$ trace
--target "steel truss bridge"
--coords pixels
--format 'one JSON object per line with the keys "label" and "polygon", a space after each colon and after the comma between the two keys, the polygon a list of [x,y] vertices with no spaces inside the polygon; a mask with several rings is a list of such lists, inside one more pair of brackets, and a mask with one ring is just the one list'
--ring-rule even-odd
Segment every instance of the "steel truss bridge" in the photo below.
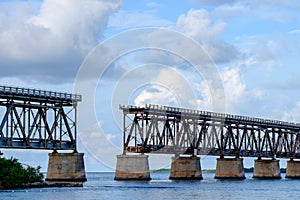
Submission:
{"label": "steel truss bridge", "polygon": [[81,100],[81,95],[75,94],[71,94],[33,89],[4,86],[0,86],[0,118],[0,144],[0,148],[40,149],[65,150],[76,150],[77,103]]}
{"label": "steel truss bridge", "polygon": [[128,152],[135,153],[183,154],[198,155],[211,155],[223,157],[226,156],[244,157],[289,158],[300,158],[300,124],[280,121],[233,115],[211,112],[178,108],[148,104],[143,107],[129,106],[120,105],[120,108],[123,112],[123,149],[124,153]]}

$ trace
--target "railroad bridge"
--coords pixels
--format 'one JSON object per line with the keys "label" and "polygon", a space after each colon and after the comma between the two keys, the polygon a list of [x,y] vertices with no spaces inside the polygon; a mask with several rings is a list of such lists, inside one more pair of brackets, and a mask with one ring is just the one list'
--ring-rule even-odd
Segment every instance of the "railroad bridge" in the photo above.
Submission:
{"label": "railroad bridge", "polygon": [[[144,153],[169,154],[173,154],[170,176],[171,179],[202,179],[202,176],[199,156],[203,155],[220,156],[217,160],[216,173],[215,178],[226,179],[245,179],[243,163],[243,157],[256,157],[254,164],[254,172],[253,177],[258,178],[281,178],[279,162],[278,158],[288,158],[286,178],[300,178],[300,162],[296,160],[300,158],[300,124],[281,121],[234,115],[211,112],[147,104],[143,107],[129,106],[119,105],[123,113],[123,155],[117,156],[117,160],[116,179],[150,179],[148,160],[148,156]],[[134,162],[134,166],[129,164]]]}
{"label": "railroad bridge", "polygon": [[[83,153],[77,153],[77,105],[82,99],[81,95],[35,89],[16,87],[4,86],[0,86],[0,112],[2,119],[0,117],[0,148],[21,149],[54,150],[49,155],[49,160],[46,180],[55,182],[64,181],[86,181],[83,157]],[[57,153],[61,150],[70,150],[74,153]]]}

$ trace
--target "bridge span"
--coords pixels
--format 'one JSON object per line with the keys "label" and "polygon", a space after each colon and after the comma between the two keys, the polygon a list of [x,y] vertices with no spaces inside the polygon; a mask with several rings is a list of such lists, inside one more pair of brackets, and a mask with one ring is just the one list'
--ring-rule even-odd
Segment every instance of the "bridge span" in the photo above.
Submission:
{"label": "bridge span", "polygon": [[276,158],[274,157],[287,158],[300,158],[300,124],[284,122],[283,121],[271,120],[211,112],[185,109],[154,105],[145,105],[145,107],[123,106],[119,108],[123,111],[124,129],[124,151],[136,153],[156,153],[179,154],[202,155],[227,156],[257,157]]}
{"label": "bridge span", "polygon": [[[0,86],[0,118],[0,148],[21,149],[53,150],[54,152],[49,155],[49,162],[46,181],[86,181],[83,160],[83,153],[77,153],[77,105],[82,99],[81,95],[27,88],[6,86]],[[57,150],[70,150],[74,153],[58,153]],[[66,172],[73,175],[71,177],[65,176]]]}
{"label": "bridge span", "polygon": [[[289,158],[288,166],[293,164],[293,169],[300,166],[298,162],[293,159],[300,159],[300,124],[281,121],[242,116],[187,109],[156,105],[147,104],[143,107],[119,105],[123,113],[123,155],[134,153],[139,154],[142,158],[146,153],[167,154],[174,154],[175,156],[172,161],[171,173],[170,177],[181,178],[187,177],[189,173],[181,172],[174,172],[174,177],[172,174],[173,163],[176,166],[182,165],[179,170],[184,171],[184,161],[190,167],[196,163],[200,162],[198,155],[208,155],[221,157],[217,161],[217,170],[221,172],[216,174],[216,178],[244,178],[243,167],[243,157],[256,157],[255,165],[258,170],[254,173],[254,177],[280,178],[279,167],[279,162],[276,158]],[[300,168],[296,174],[286,175],[292,177],[300,177]],[[264,176],[270,167],[276,170]],[[201,173],[196,175],[192,171],[191,174],[195,177],[201,178]],[[199,171],[200,167],[195,167],[193,171]],[[123,159],[119,155],[118,161]],[[265,165],[262,167],[257,167],[260,165]]]}

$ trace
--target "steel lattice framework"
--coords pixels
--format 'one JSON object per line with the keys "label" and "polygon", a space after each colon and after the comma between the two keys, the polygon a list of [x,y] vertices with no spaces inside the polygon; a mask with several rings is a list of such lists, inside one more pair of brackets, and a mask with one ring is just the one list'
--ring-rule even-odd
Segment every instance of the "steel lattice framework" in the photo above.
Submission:
{"label": "steel lattice framework", "polygon": [[124,133],[123,138],[124,152],[141,153],[181,154],[225,156],[246,157],[266,157],[273,158],[277,157],[284,158],[300,158],[300,124],[284,122],[283,121],[271,120],[210,112],[153,105],[145,105],[144,107],[124,106],[119,105],[123,113]]}
{"label": "steel lattice framework", "polygon": [[75,94],[71,94],[33,89],[23,88],[4,86],[0,86],[0,115],[2,118],[0,125],[0,148],[42,149],[63,150],[76,150],[76,144],[77,104],[81,99],[81,95]]}

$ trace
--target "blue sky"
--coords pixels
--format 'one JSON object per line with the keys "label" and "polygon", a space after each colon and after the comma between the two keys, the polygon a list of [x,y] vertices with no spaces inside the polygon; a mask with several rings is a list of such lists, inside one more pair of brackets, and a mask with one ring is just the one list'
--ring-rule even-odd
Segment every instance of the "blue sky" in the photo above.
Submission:
{"label": "blue sky", "polygon": [[[71,92],[79,92],[85,88],[79,114],[82,118],[79,122],[80,150],[86,154],[86,167],[88,171],[113,170],[115,163],[115,154],[120,153],[121,137],[122,133],[121,126],[122,113],[116,108],[118,104],[138,104],[151,103],[185,107],[296,122],[300,122],[300,70],[298,66],[300,59],[300,2],[296,0],[279,1],[237,0],[194,0],[172,1],[128,0],[96,1],[72,0],[18,1],[0,1],[0,80],[2,84]],[[13,155],[19,157],[22,162],[34,165],[40,164],[45,169],[47,165],[47,156],[45,151],[38,152],[30,151],[2,150],[8,156]],[[217,79],[223,83],[221,88],[214,88],[214,80],[197,70],[186,57],[196,61],[199,66],[205,66],[204,59],[210,58],[215,70]],[[176,33],[202,47],[202,54],[174,40]],[[170,164],[168,157],[162,166],[156,161],[162,157],[155,157],[150,161],[155,169]],[[150,27],[159,31],[155,34],[146,32],[143,36],[133,30],[143,30]],[[206,156],[204,168],[212,168],[215,162]],[[137,40],[126,40],[126,33],[136,34]],[[127,54],[119,54],[123,48],[128,48]],[[101,74],[93,73],[100,69],[105,72]],[[148,48],[155,46],[161,49]],[[93,63],[89,69],[88,63]],[[109,64],[105,67],[106,59]]]}

